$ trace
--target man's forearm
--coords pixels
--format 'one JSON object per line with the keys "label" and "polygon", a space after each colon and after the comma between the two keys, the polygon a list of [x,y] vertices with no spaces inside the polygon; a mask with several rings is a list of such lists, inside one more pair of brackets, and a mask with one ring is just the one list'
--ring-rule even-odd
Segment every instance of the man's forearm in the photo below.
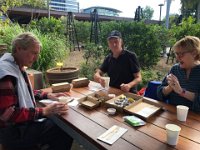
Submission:
{"label": "man's forearm", "polygon": [[100,79],[103,74],[103,72],[99,69],[98,68],[94,76],[94,81],[99,82]]}
{"label": "man's forearm", "polygon": [[139,78],[137,78],[132,81],[127,84],[129,84],[131,88],[137,86],[141,81],[141,79]]}

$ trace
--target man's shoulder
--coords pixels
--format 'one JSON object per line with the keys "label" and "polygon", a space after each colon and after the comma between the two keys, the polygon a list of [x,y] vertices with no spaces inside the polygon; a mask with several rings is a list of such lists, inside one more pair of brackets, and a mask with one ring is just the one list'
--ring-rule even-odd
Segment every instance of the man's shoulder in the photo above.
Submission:
{"label": "man's shoulder", "polygon": [[8,61],[0,61],[0,78],[4,78],[2,77],[9,75],[10,76],[14,76],[12,77],[18,78],[18,75],[20,71],[18,66],[12,62]]}
{"label": "man's shoulder", "polygon": [[112,53],[109,53],[105,58],[105,60],[109,60],[113,57]]}
{"label": "man's shoulder", "polygon": [[132,51],[127,50],[123,50],[125,51],[123,52],[125,56],[134,57],[136,57],[136,53]]}
{"label": "man's shoulder", "polygon": [[9,75],[8,75],[4,76],[4,77],[0,79],[0,81],[7,81],[16,80],[16,77]]}
{"label": "man's shoulder", "polygon": [[16,78],[12,76],[8,75],[7,75],[5,76],[4,77],[0,79],[0,87],[3,88],[4,88],[10,85],[11,83],[12,85],[16,83]]}
{"label": "man's shoulder", "polygon": [[2,66],[1,64],[0,67],[1,67],[3,68],[0,68],[0,79],[4,78],[5,76],[7,79],[7,76],[14,78],[17,78],[17,74],[12,72],[16,71],[14,69],[14,68],[9,69],[9,67],[5,68],[7,67],[3,67]]}

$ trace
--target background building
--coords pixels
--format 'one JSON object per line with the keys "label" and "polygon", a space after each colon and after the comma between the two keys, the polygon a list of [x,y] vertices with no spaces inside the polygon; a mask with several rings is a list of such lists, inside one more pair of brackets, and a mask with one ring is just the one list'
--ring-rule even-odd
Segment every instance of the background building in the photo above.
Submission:
{"label": "background building", "polygon": [[121,13],[121,11],[116,9],[105,7],[97,6],[93,6],[95,7],[91,7],[84,9],[83,8],[83,13],[90,13],[94,11],[94,9],[96,9],[99,15],[110,16],[119,16],[119,13]]}
{"label": "background building", "polygon": [[72,12],[79,12],[79,3],[75,0],[50,0],[50,9],[53,10],[61,11]]}

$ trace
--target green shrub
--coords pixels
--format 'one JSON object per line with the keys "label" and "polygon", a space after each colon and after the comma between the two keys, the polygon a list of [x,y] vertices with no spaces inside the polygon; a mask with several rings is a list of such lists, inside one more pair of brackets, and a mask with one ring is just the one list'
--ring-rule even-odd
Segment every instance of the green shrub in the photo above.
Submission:
{"label": "green shrub", "polygon": [[28,27],[32,29],[36,29],[40,31],[41,33],[45,34],[49,34],[51,33],[60,35],[64,35],[66,32],[66,24],[64,23],[63,22],[61,19],[57,19],[53,17],[50,17],[50,19],[48,18],[43,18],[39,20],[35,20],[31,21],[31,22]]}
{"label": "green shrub", "polygon": [[65,41],[65,37],[62,35],[58,36],[58,34],[50,33],[43,34],[39,31],[37,29],[31,30],[26,30],[22,28],[17,24],[13,24],[5,26],[4,27],[2,31],[1,30],[0,38],[2,42],[8,45],[8,51],[11,52],[11,43],[14,38],[20,33],[26,32],[27,31],[32,32],[38,37],[42,44],[42,48],[38,61],[34,63],[32,68],[38,70],[43,71],[43,72],[52,67],[54,67],[56,66],[56,62],[63,62],[66,58],[67,54],[69,53],[69,49],[67,47],[67,42]]}
{"label": "green shrub", "polygon": [[142,68],[149,67],[151,67],[157,63],[159,59],[161,50],[161,44],[158,38],[158,36],[156,36],[154,28],[150,25],[147,25],[141,22],[137,23],[133,22],[129,22],[131,23],[124,24],[124,27],[122,31],[124,34],[124,40],[128,50],[133,51],[137,54],[140,64]]}
{"label": "green shrub", "polygon": [[122,34],[123,39],[125,47],[129,50],[135,52],[137,55],[142,68],[149,67],[151,67],[157,63],[159,59],[161,50],[162,50],[160,37],[157,35],[161,32],[155,26],[151,25],[146,25],[146,24],[142,22],[137,23],[139,22],[116,21],[113,21],[109,22],[102,22],[101,25],[101,39],[104,52],[104,56],[106,56],[109,52],[107,41],[107,37],[109,33],[113,30],[119,30]]}
{"label": "green shrub", "polygon": [[92,63],[86,64],[85,62],[81,64],[80,69],[80,76],[82,77],[86,77],[90,80],[93,80],[93,76],[95,72],[96,68],[98,68],[100,64],[101,63],[96,64]]}
{"label": "green shrub", "polygon": [[[121,21],[119,22],[113,21],[109,22],[101,22],[101,35],[100,35],[102,43],[101,44],[103,48],[99,51],[102,53],[100,54],[105,56],[110,52],[108,48],[107,39],[108,34],[113,30],[119,30],[122,34],[124,42],[125,45],[128,50],[133,51],[138,55],[138,58],[142,68],[150,68],[157,64],[158,61],[160,57],[160,53],[162,49],[161,46],[161,41],[159,35],[159,33],[161,37],[165,32],[161,34],[162,29],[159,28],[159,30],[154,26],[144,24],[144,23],[129,22]],[[90,48],[88,49],[92,49],[88,51],[86,47],[85,53],[85,57],[86,63],[82,66],[85,75],[91,73],[90,77],[94,74],[95,68],[100,67],[97,64],[101,64],[103,59],[98,59],[98,55],[95,50],[95,48]],[[92,58],[92,63],[93,63],[97,65],[93,65],[89,63],[88,62],[88,58],[86,57]],[[98,63],[95,61],[98,60]],[[88,69],[93,68],[90,70]]]}
{"label": "green shrub", "polygon": [[56,67],[56,63],[59,62],[63,62],[66,58],[66,57],[69,53],[69,49],[67,49],[65,42],[66,44],[66,42],[64,38],[65,37],[61,38],[56,36],[58,34],[48,34],[44,35],[37,31],[34,31],[34,32],[38,37],[40,40],[42,44],[42,48],[38,61],[36,61],[33,65],[33,67],[34,69],[43,71],[43,72],[52,67]]}
{"label": "green shrub", "polygon": [[181,24],[178,26],[173,26],[170,30],[171,34],[174,34],[172,35],[176,38],[176,42],[177,41],[184,37],[189,35],[194,36],[196,36],[200,38],[200,26],[199,22],[198,24],[195,23],[195,19],[191,17],[187,17],[189,18],[183,20],[182,24]]}
{"label": "green shrub", "polygon": [[81,21],[75,21],[75,27],[76,29],[78,42],[83,43],[88,43],[90,40],[91,24],[91,22],[83,21],[85,22]]}
{"label": "green shrub", "polygon": [[156,81],[162,81],[163,77],[165,76],[165,72],[155,71],[154,69],[150,69],[146,68],[144,70],[143,68],[141,72],[142,76],[142,81],[138,86],[138,90],[142,88],[142,87],[146,87],[149,81],[155,80]]}
{"label": "green shrub", "polygon": [[3,27],[2,31],[1,29],[0,39],[1,39],[3,43],[7,44],[7,48],[8,52],[11,52],[11,43],[14,38],[19,34],[24,32],[25,30],[22,28],[17,24],[12,24],[4,26]]}
{"label": "green shrub", "polygon": [[96,69],[100,66],[103,54],[102,56],[102,54],[103,50],[102,52],[102,47],[98,45],[96,45],[93,43],[87,43],[84,50],[84,54],[83,56],[85,60],[85,62],[81,64],[80,75],[84,77],[86,77],[91,80],[93,80],[93,76],[95,72]]}

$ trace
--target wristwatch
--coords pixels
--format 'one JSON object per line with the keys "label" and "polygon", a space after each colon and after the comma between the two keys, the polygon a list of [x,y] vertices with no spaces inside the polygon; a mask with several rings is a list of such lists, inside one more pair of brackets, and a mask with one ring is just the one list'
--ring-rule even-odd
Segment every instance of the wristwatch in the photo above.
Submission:
{"label": "wristwatch", "polygon": [[183,97],[185,95],[186,91],[187,90],[183,88],[181,93],[178,94]]}

